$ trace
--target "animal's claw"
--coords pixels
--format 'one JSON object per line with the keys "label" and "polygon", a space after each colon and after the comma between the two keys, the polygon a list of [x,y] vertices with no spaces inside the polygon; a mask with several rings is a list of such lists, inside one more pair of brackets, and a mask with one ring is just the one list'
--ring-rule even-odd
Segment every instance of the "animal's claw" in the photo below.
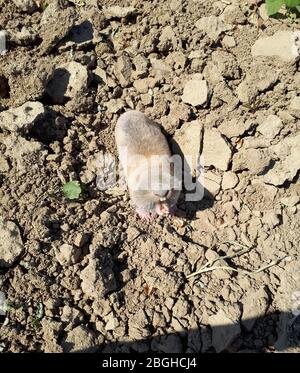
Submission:
{"label": "animal's claw", "polygon": [[139,217],[143,220],[149,221],[153,220],[152,219],[151,213],[145,212],[137,212]]}

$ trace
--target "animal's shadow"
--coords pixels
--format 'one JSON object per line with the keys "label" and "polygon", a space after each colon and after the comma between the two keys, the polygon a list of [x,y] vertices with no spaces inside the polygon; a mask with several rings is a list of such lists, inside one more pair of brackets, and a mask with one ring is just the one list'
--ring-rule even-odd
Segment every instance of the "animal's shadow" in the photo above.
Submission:
{"label": "animal's shadow", "polygon": [[214,203],[214,198],[212,194],[206,189],[203,183],[203,169],[201,168],[200,155],[199,153],[199,158],[194,160],[194,161],[197,166],[196,175],[193,175],[193,171],[190,166],[185,156],[176,140],[168,134],[162,126],[159,126],[162,132],[166,137],[168,141],[173,155],[177,155],[181,158],[182,166],[182,179],[183,185],[179,199],[179,207],[183,206],[186,211],[187,215],[191,218],[195,217],[197,211],[202,211],[212,207]]}

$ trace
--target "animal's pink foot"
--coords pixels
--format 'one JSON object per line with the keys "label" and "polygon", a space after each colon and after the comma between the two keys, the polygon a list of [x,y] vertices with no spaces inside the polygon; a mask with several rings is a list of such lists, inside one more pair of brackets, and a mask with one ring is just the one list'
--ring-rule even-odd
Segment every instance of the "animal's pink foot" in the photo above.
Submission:
{"label": "animal's pink foot", "polygon": [[151,213],[145,212],[141,212],[137,211],[138,216],[143,220],[149,221],[153,220],[152,219]]}

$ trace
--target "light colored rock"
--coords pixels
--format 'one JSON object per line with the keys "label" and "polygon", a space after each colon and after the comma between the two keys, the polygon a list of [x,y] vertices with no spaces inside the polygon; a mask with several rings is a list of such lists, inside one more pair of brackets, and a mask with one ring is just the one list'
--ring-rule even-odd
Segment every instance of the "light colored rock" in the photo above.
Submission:
{"label": "light colored rock", "polygon": [[67,333],[67,335],[65,339],[62,343],[63,348],[65,353],[92,353],[96,351],[98,347],[97,344],[97,340],[95,334],[89,329],[85,326],[79,325]]}
{"label": "light colored rock", "polygon": [[249,170],[250,173],[254,175],[258,175],[262,173],[269,165],[271,161],[271,155],[267,149],[245,149],[243,146],[238,152],[234,154],[232,164],[232,171],[237,172],[235,171]]}
{"label": "light colored rock", "polygon": [[27,132],[35,124],[37,120],[42,118],[45,113],[44,105],[39,102],[32,102],[30,101],[25,103],[21,106],[16,108],[12,108],[7,110],[0,113],[0,128],[7,130],[11,132],[18,132],[23,134]]}
{"label": "light colored rock", "polygon": [[198,74],[194,74],[196,75],[190,80],[186,83],[183,91],[182,100],[185,103],[187,103],[193,106],[196,106],[205,105],[208,99],[209,92],[207,83],[204,79],[203,81]]}
{"label": "light colored rock", "polygon": [[195,121],[184,123],[180,129],[175,132],[172,144],[172,147],[175,154],[180,154],[184,157],[183,161],[186,172],[191,174],[192,176],[196,176],[196,172],[201,151],[201,144],[203,133],[203,127],[200,121],[195,120]]}
{"label": "light colored rock", "polygon": [[239,85],[236,90],[237,95],[240,101],[246,103],[251,103],[256,98],[259,93],[264,92],[272,88],[278,79],[278,73],[270,68],[266,65],[256,65],[251,68],[246,77]]}
{"label": "light colored rock", "polygon": [[206,171],[204,174],[203,187],[204,185],[205,190],[205,194],[210,197],[214,197],[219,193],[221,184],[221,176],[217,175],[211,171]]}
{"label": "light colored rock", "polygon": [[17,225],[11,221],[7,221],[0,218],[0,267],[9,267],[23,254],[24,248],[19,229]]}
{"label": "light colored rock", "polygon": [[183,280],[178,272],[170,272],[166,271],[163,267],[156,266],[152,271],[148,273],[143,276],[145,281],[149,288],[155,288],[162,292],[163,294],[167,294],[169,296],[176,296],[181,285]]}
{"label": "light colored rock", "polygon": [[149,63],[148,59],[144,56],[140,54],[138,54],[133,58],[132,62],[135,68],[135,69],[132,73],[133,78],[136,79],[143,78],[147,76],[148,74],[148,69]]}
{"label": "light colored rock", "polygon": [[4,136],[2,139],[0,133],[0,140],[6,147],[6,151],[5,155],[9,156],[11,161],[15,164],[18,175],[24,174],[27,170],[28,167],[38,169],[43,163],[47,152],[43,148],[42,143],[35,141],[29,141],[19,135],[13,134],[9,136]]}
{"label": "light colored rock", "polygon": [[267,21],[269,18],[267,12],[266,4],[264,3],[265,4],[261,4],[259,8],[259,14],[261,18],[265,21]]}
{"label": "light colored rock", "polygon": [[262,37],[257,40],[252,47],[251,52],[254,57],[258,56],[273,57],[278,57],[285,61],[289,62],[293,62],[299,58],[299,51],[300,45],[299,41],[300,37],[300,31],[277,31],[273,36],[267,37]]}
{"label": "light colored rock", "polygon": [[300,168],[300,134],[294,136],[290,136],[285,138],[277,144],[271,147],[271,149],[276,155],[279,160],[275,163],[274,167],[265,174],[263,178],[266,183],[271,184],[277,186],[282,185],[286,180],[291,181],[296,175]]}
{"label": "light colored rock", "polygon": [[63,308],[61,316],[61,321],[62,321],[73,324],[77,324],[81,321],[83,321],[84,317],[83,313],[77,309],[69,306],[67,305],[66,304]]}
{"label": "light colored rock", "polygon": [[213,129],[204,131],[203,146],[203,150],[202,155],[204,158],[204,166],[206,167],[213,166],[221,170],[226,171],[228,167],[231,160],[232,153],[230,145],[224,137],[215,129]]}
{"label": "light colored rock", "polygon": [[258,132],[262,134],[265,138],[270,139],[274,139],[279,132],[280,132],[283,127],[283,124],[281,120],[278,116],[274,115],[270,115],[257,127]]}
{"label": "light colored rock", "polygon": [[230,119],[232,120],[222,122],[218,129],[222,134],[228,138],[238,137],[244,134],[245,132],[250,130],[254,125],[254,123],[250,120],[245,121],[245,122],[236,118]]}
{"label": "light colored rock", "polygon": [[223,20],[225,24],[233,24],[231,25],[241,24],[245,23],[246,19],[245,15],[244,14],[241,10],[239,6],[234,4],[231,4],[226,7],[221,17]]}
{"label": "light colored rock", "polygon": [[300,96],[297,96],[292,99],[290,103],[290,113],[297,118],[300,118]]}
{"label": "light colored rock", "polygon": [[87,93],[88,76],[87,67],[82,65],[77,62],[73,61],[66,64],[64,64],[56,68],[51,79],[48,84],[46,88],[47,92],[54,102],[60,104],[65,102],[66,98],[79,98]]}
{"label": "light colored rock", "polygon": [[43,56],[47,54],[67,36],[75,24],[78,18],[78,13],[75,8],[70,6],[66,7],[61,7],[59,1],[51,1],[46,8],[42,13],[42,17],[40,22],[39,35],[42,39],[42,42],[40,46],[40,52]]}
{"label": "light colored rock", "polygon": [[266,311],[268,307],[268,294],[264,288],[261,288],[258,290],[251,289],[250,291],[245,292],[245,296],[243,297],[241,302],[243,305],[242,323],[249,332],[253,327],[257,319],[258,319],[264,316]]}
{"label": "light colored rock", "polygon": [[105,104],[106,107],[108,112],[114,114],[119,112],[125,107],[125,103],[122,99],[118,98],[119,99],[112,99],[106,103]]}
{"label": "light colored rock", "polygon": [[220,35],[224,32],[232,29],[235,26],[226,24],[222,21],[220,17],[214,16],[210,16],[206,17],[203,17],[196,22],[195,26],[202,31],[204,31],[213,41],[217,41]]}
{"label": "light colored rock", "polygon": [[296,205],[300,202],[300,196],[294,195],[293,196],[285,197],[281,198],[280,201],[283,205],[290,207],[292,207]]}
{"label": "light colored rock", "polygon": [[109,255],[106,255],[102,258],[94,258],[90,255],[88,265],[82,270],[79,276],[82,281],[81,286],[83,291],[88,297],[95,298],[105,296],[107,293],[116,289],[116,282],[112,268],[112,261]]}
{"label": "light colored rock", "polygon": [[157,85],[158,81],[156,78],[148,77],[147,78],[136,80],[134,81],[133,85],[136,90],[140,93],[147,93],[150,88],[154,88]]}
{"label": "light colored rock", "polygon": [[226,349],[234,340],[239,335],[241,331],[239,321],[239,317],[238,312],[229,312],[229,309],[224,310],[220,308],[217,314],[210,316],[208,321],[212,329],[212,344],[216,351],[218,353]]}
{"label": "light colored rock", "polygon": [[77,233],[74,239],[74,244],[79,248],[83,247],[88,241],[89,239],[89,235],[87,233],[79,232],[81,233]]}
{"label": "light colored rock", "polygon": [[225,47],[232,48],[236,46],[236,42],[234,38],[234,37],[231,36],[225,35],[222,41],[222,43],[223,43]]}
{"label": "light colored rock", "polygon": [[276,211],[272,210],[267,210],[269,211],[265,211],[263,215],[262,222],[267,225],[270,229],[272,229],[279,225],[281,222],[281,216]]}
{"label": "light colored rock", "polygon": [[122,87],[126,87],[130,84],[130,80],[132,71],[132,64],[130,58],[127,56],[123,56],[119,57],[115,65],[114,69],[114,73],[119,82]]}
{"label": "light colored rock", "polygon": [[133,7],[124,7],[116,6],[112,6],[110,7],[102,9],[105,16],[107,19],[118,18],[126,18],[126,17],[134,15],[136,13],[136,9]]}
{"label": "light colored rock", "polygon": [[62,244],[58,249],[57,247],[55,254],[56,254],[56,258],[58,261],[62,266],[66,266],[71,265],[77,263],[81,253],[81,251],[78,247],[67,244]]}
{"label": "light colored rock", "polygon": [[17,32],[13,35],[13,39],[17,44],[22,45],[28,45],[32,43],[35,39],[36,37],[36,33],[34,33],[32,29],[24,27],[22,27],[21,31]]}
{"label": "light colored rock", "polygon": [[160,59],[151,58],[150,60],[152,68],[152,70],[155,76],[162,77],[172,73],[172,68],[164,61]]}
{"label": "light colored rock", "polygon": [[37,5],[35,1],[33,0],[13,0],[14,4],[22,11],[25,12],[32,13],[37,9]]}
{"label": "light colored rock", "polygon": [[239,180],[238,176],[233,172],[232,171],[228,171],[223,174],[222,183],[222,189],[225,190],[231,189],[235,187],[238,184]]}
{"label": "light colored rock", "polygon": [[0,172],[8,172],[10,170],[10,166],[7,160],[4,156],[0,155]]}
{"label": "light colored rock", "polygon": [[221,75],[226,78],[232,79],[236,79],[240,78],[240,70],[236,60],[233,54],[221,50],[217,50],[212,53],[212,62],[214,63],[218,70]]}

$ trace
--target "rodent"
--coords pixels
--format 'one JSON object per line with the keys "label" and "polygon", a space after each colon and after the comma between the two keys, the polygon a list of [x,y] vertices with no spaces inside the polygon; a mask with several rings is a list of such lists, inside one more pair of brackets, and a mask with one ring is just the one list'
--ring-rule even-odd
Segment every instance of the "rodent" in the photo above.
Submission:
{"label": "rodent", "polygon": [[115,134],[119,157],[126,179],[129,191],[129,195],[138,215],[143,219],[150,220],[156,215],[166,215],[173,214],[181,191],[181,181],[176,171],[168,143],[158,124],[147,117],[139,111],[131,110],[121,115],[118,120],[115,129]]}

